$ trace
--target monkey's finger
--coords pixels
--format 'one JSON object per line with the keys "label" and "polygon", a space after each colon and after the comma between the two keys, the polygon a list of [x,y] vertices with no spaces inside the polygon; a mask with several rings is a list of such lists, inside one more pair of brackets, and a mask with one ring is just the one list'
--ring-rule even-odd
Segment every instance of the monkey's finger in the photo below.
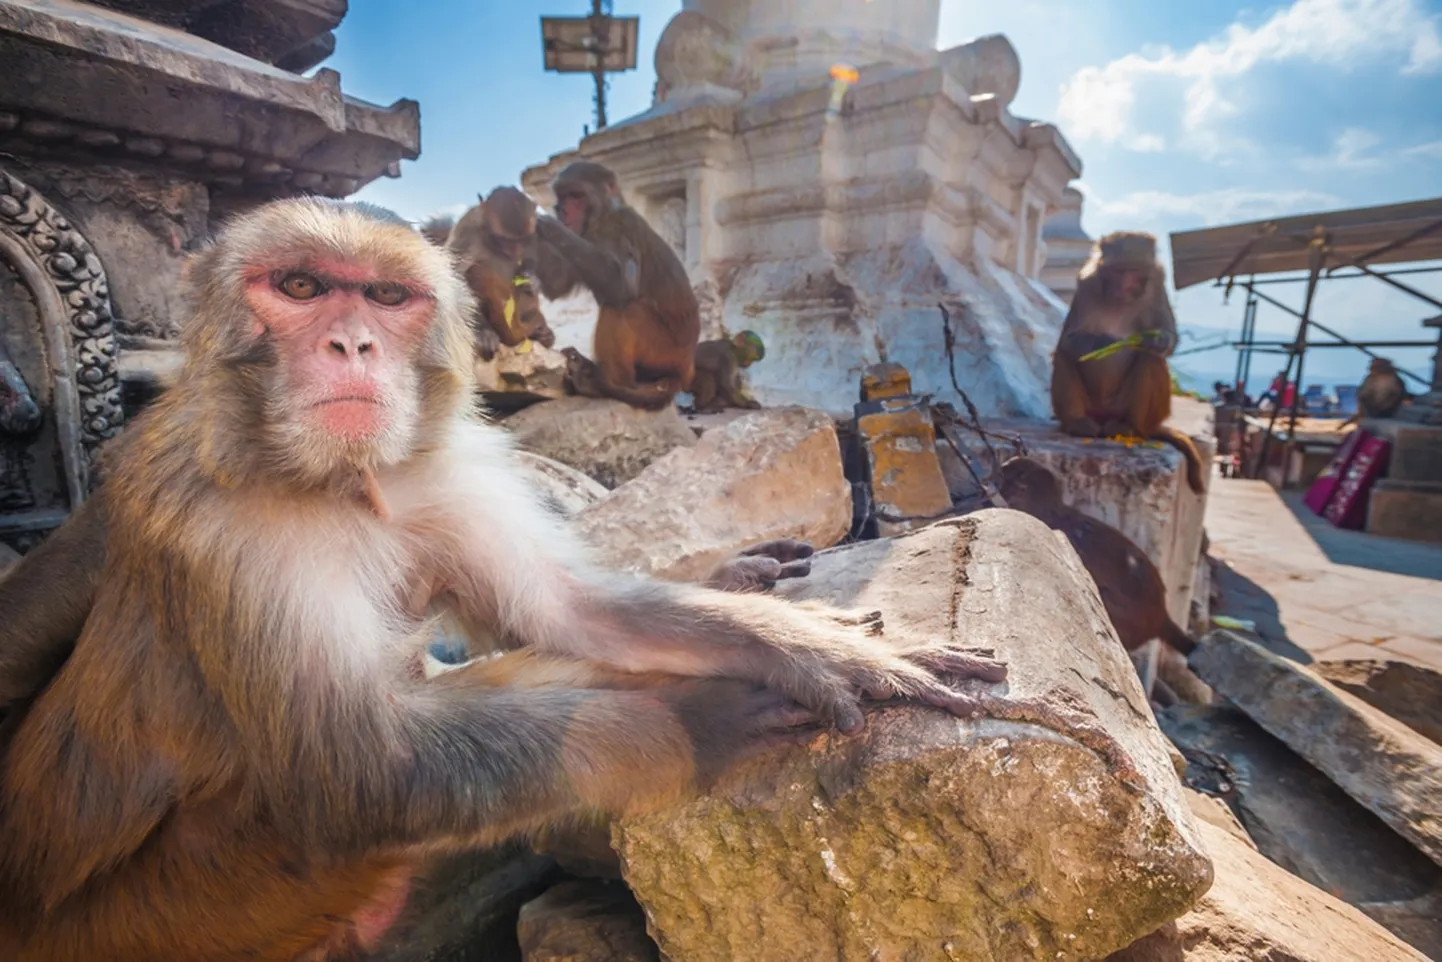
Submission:
{"label": "monkey's finger", "polygon": [[783,538],[760,543],[740,551],[741,556],[768,556],[780,562],[786,563],[809,557],[815,552],[811,543],[788,538]]}
{"label": "monkey's finger", "polygon": [[842,625],[851,626],[859,626],[882,623],[882,612],[878,610],[846,612],[845,611],[830,613],[833,620]]}
{"label": "monkey's finger", "polygon": [[777,580],[793,578],[804,577],[810,574],[811,570],[811,562],[808,560],[792,562],[781,567],[776,576]]}
{"label": "monkey's finger", "polygon": [[991,658],[978,657],[971,653],[949,648],[941,648],[905,654],[907,660],[936,674],[963,679],[977,679],[991,683],[1004,681],[1008,673],[1007,664]]}
{"label": "monkey's finger", "polygon": [[973,717],[982,713],[985,707],[985,702],[975,696],[939,685],[929,686],[919,693],[917,698],[925,704],[944,710],[955,716],[965,718]]}

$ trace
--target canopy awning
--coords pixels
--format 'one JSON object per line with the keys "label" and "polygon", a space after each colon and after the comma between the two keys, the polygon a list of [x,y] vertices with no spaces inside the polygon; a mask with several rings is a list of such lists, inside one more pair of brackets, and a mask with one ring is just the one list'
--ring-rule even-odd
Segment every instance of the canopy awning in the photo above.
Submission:
{"label": "canopy awning", "polygon": [[1257,275],[1309,270],[1309,248],[1314,237],[1323,236],[1328,247],[1324,270],[1363,262],[1369,266],[1391,263],[1442,260],[1442,197],[1400,204],[1330,211],[1180,232],[1170,234],[1174,283],[1177,290],[1206,281],[1241,275]]}

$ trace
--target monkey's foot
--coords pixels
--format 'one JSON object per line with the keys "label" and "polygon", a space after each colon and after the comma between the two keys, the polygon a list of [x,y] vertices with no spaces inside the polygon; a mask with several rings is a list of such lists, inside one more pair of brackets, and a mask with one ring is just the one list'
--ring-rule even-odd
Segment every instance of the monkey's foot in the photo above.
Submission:
{"label": "monkey's foot", "polygon": [[1095,421],[1087,416],[1073,421],[1067,422],[1062,425],[1063,432],[1070,435],[1080,437],[1097,437],[1102,435],[1102,427]]}

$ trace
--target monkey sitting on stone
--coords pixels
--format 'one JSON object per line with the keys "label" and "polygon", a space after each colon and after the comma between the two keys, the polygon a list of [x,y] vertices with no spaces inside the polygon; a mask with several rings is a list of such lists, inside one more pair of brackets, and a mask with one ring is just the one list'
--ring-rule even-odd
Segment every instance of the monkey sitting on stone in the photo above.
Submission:
{"label": "monkey sitting on stone", "polygon": [[1385,358],[1378,357],[1371,360],[1368,372],[1357,392],[1358,411],[1345,421],[1344,425],[1355,423],[1363,418],[1385,418],[1394,416],[1410,395],[1393,362]]}
{"label": "monkey sitting on stone", "polygon": [[[107,479],[69,521],[4,580],[97,570],[88,618],[51,680],[5,720],[0,768],[0,956],[20,962],[60,959],[284,960],[359,957],[384,942],[438,857],[499,844],[588,816],[644,812],[703,790],[737,760],[820,723],[852,734],[866,727],[862,704],[899,697],[967,717],[984,703],[955,679],[1004,680],[1006,666],[941,640],[897,646],[875,637],[879,615],[603,573],[525,487],[508,434],[473,411],[472,296],[450,259],[394,213],[369,205],[299,197],[262,205],[229,222],[188,264],[182,374],[107,450]],[[511,650],[427,680],[410,670],[430,637],[432,607]],[[23,665],[47,639],[21,633],[0,616],[0,660]]]}
{"label": "monkey sitting on stone", "polygon": [[1189,654],[1196,644],[1167,614],[1165,585],[1156,566],[1136,544],[1116,529],[1081,513],[1062,500],[1060,483],[1055,474],[1039,462],[1026,457],[1013,457],[1002,465],[1000,489],[1010,508],[1026,512],[1066,536],[1095,582],[1106,611],[1124,648],[1130,653],[1156,637],[1183,654]]}
{"label": "monkey sitting on stone", "polygon": [[[1190,437],[1162,423],[1170,416],[1172,384],[1167,360],[1177,343],[1176,322],[1165,292],[1165,272],[1156,257],[1156,239],[1147,233],[1115,232],[1100,239],[1078,275],[1078,283],[1053,359],[1051,393],[1054,412],[1066,433],[1083,437],[1126,435],[1163,441],[1177,448],[1186,460],[1187,481],[1193,492],[1204,492],[1202,461]],[[1088,356],[1111,346],[1121,348],[1098,358]]]}
{"label": "monkey sitting on stone", "polygon": [[533,278],[536,262],[536,205],[519,189],[503,186],[495,189],[477,205],[466,212],[448,233],[444,245],[453,253],[479,306],[475,335],[477,354],[486,361],[495,356],[500,343],[526,354],[532,341],[548,348],[554,345],[555,337],[542,314]]}
{"label": "monkey sitting on stone", "polygon": [[756,409],[761,406],[749,393],[741,371],[765,357],[765,347],[760,335],[747,329],[728,339],[718,339],[698,343],[695,353],[695,370],[690,387],[695,413],[718,412],[726,408]]}

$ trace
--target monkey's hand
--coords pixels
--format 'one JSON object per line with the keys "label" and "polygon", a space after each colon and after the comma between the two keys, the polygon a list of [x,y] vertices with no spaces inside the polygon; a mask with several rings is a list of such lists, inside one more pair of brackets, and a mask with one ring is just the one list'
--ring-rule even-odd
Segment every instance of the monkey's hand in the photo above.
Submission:
{"label": "monkey's hand", "polygon": [[546,348],[553,348],[555,341],[555,334],[548,326],[543,323],[531,336],[532,340]]}
{"label": "monkey's hand", "polygon": [[1144,351],[1164,357],[1169,355],[1175,347],[1177,342],[1176,336],[1169,331],[1161,330],[1150,330],[1142,333],[1139,337],[1139,348]]}
{"label": "monkey's hand", "polygon": [[1073,358],[1078,358],[1113,344],[1118,339],[1108,335],[1074,331],[1065,334],[1061,339],[1058,346],[1058,350]]}
{"label": "monkey's hand", "polygon": [[819,728],[819,720],[815,714],[779,691],[742,681],[712,678],[681,681],[655,690],[655,694],[672,710],[691,741],[694,758],[696,787],[704,791],[730,766],[748,757],[786,743],[793,742]]}
{"label": "monkey's hand", "polygon": [[475,337],[475,345],[478,355],[484,360],[488,361],[495,357],[501,343],[498,334],[484,323],[478,327]]}

